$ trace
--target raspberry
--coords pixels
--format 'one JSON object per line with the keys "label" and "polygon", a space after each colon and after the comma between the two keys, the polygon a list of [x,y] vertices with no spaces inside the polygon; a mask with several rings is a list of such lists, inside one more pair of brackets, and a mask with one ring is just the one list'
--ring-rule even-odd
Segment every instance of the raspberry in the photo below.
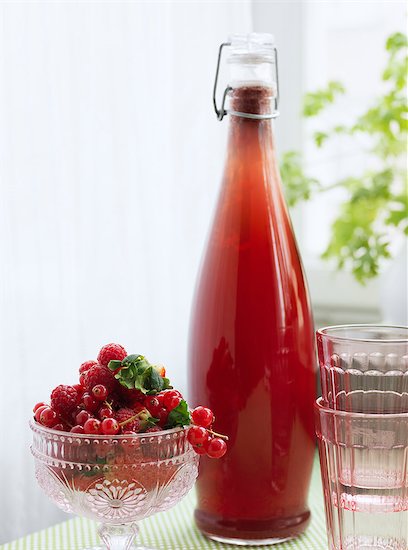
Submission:
{"label": "raspberry", "polygon": [[111,360],[116,360],[121,361],[127,356],[127,352],[120,344],[111,343],[102,347],[98,355],[98,362],[102,365],[106,367]]}
{"label": "raspberry", "polygon": [[[123,431],[130,431],[137,432],[140,430],[141,424],[140,420],[136,415],[137,413],[133,410],[129,408],[121,408],[116,412],[115,417],[117,421],[121,426]],[[133,419],[129,421],[130,418],[134,418]]]}
{"label": "raspberry", "polygon": [[77,406],[78,396],[77,390],[73,386],[63,385],[59,385],[52,391],[51,396],[51,406],[54,411],[58,414],[68,416],[75,408]]}
{"label": "raspberry", "polygon": [[98,364],[91,367],[85,373],[81,374],[83,382],[81,378],[81,384],[85,387],[88,392],[92,392],[92,389],[97,385],[104,385],[109,395],[115,388],[117,386],[117,382],[112,373],[107,367]]}
{"label": "raspberry", "polygon": [[132,407],[139,402],[143,402],[145,395],[140,390],[136,389],[129,389],[119,383],[118,394],[118,400],[127,406]]}
{"label": "raspberry", "polygon": [[94,360],[90,360],[83,362],[79,368],[79,372],[80,374],[89,370],[89,368],[98,364],[98,362]]}
{"label": "raspberry", "polygon": [[159,426],[155,425],[157,426],[148,427],[150,428],[146,429],[146,433],[149,433],[162,431],[162,430]]}

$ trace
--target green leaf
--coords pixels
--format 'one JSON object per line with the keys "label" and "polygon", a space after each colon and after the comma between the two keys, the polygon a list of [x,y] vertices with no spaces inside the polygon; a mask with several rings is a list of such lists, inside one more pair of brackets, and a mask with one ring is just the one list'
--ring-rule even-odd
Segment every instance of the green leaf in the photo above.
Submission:
{"label": "green leaf", "polygon": [[308,200],[320,187],[319,182],[315,179],[307,176],[304,172],[301,162],[301,158],[299,154],[290,150],[281,156],[280,169],[285,195],[287,202],[290,207],[303,200]]}
{"label": "green leaf", "polygon": [[307,93],[304,98],[303,109],[303,115],[306,117],[313,117],[320,113],[325,108],[333,103],[339,94],[343,94],[345,90],[342,84],[336,81],[332,81],[327,84],[326,88],[318,90],[315,92]]}
{"label": "green leaf", "polygon": [[184,400],[182,400],[179,405],[172,410],[169,414],[165,428],[172,428],[178,426],[185,426],[191,424],[190,414],[188,408],[187,402]]}
{"label": "green leaf", "polygon": [[110,361],[109,368],[116,370],[121,367],[119,371],[114,377],[125,387],[129,389],[137,389],[146,394],[155,394],[163,390],[171,387],[170,382],[168,378],[162,378],[153,365],[143,356],[139,354],[133,354],[127,356],[118,367],[117,362]]}
{"label": "green leaf", "polygon": [[329,136],[327,133],[318,131],[319,132],[315,132],[314,137],[315,142],[317,146],[317,147],[321,147],[328,138]]}
{"label": "green leaf", "polygon": [[121,367],[122,365],[122,361],[116,360],[111,360],[108,364],[108,368],[113,371],[114,371]]}

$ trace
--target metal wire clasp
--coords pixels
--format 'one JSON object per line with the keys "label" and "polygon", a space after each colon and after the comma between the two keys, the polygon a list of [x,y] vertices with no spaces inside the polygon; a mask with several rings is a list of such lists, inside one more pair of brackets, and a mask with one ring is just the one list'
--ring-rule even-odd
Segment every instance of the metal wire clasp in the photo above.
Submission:
{"label": "metal wire clasp", "polygon": [[228,86],[224,90],[222,98],[221,107],[218,109],[216,94],[217,96],[217,91],[220,68],[223,50],[226,47],[232,46],[230,42],[225,42],[219,46],[218,56],[213,91],[213,103],[215,112],[219,121],[222,121],[225,115],[229,114],[257,120],[270,119],[276,118],[279,114],[278,110],[279,96],[278,62],[277,50],[275,46],[273,47],[276,79],[276,94],[274,98],[274,110],[272,113],[264,114],[247,113],[235,111],[227,111],[225,108],[226,99],[228,94],[232,89],[232,87]]}

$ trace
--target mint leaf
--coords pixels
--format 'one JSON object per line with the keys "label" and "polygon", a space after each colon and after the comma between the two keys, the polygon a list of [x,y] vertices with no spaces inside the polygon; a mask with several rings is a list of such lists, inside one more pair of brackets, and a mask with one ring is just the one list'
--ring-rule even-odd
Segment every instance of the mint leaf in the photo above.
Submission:
{"label": "mint leaf", "polygon": [[129,389],[137,389],[146,394],[155,394],[163,390],[171,387],[169,379],[161,377],[159,373],[156,369],[143,355],[137,354],[130,354],[122,361],[110,361],[109,368],[114,371],[118,370],[114,377],[124,386]]}
{"label": "mint leaf", "polygon": [[108,364],[108,368],[113,371],[114,371],[121,367],[122,365],[122,361],[118,360],[111,360]]}
{"label": "mint leaf", "polygon": [[190,415],[187,403],[185,400],[182,400],[177,407],[174,408],[169,414],[165,428],[172,428],[178,426],[183,426],[191,424]]}

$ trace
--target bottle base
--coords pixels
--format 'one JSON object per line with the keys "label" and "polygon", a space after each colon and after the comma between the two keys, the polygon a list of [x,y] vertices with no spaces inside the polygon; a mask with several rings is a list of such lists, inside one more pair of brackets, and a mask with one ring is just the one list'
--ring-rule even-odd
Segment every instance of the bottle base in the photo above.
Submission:
{"label": "bottle base", "polygon": [[304,513],[295,517],[264,520],[233,520],[216,517],[196,509],[195,514],[196,525],[202,534],[215,541],[228,544],[233,544],[241,546],[251,546],[272,545],[282,543],[298,536],[306,529],[310,521],[310,511],[308,510]]}

